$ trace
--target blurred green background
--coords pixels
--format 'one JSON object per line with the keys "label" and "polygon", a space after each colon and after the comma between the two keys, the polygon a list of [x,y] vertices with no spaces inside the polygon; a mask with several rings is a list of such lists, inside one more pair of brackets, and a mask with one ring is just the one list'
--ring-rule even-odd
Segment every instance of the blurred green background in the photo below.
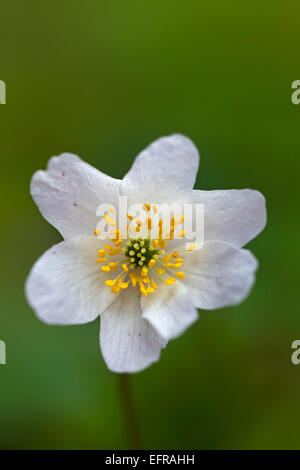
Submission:
{"label": "blurred green background", "polygon": [[108,174],[120,178],[127,172],[136,154],[158,136],[180,131],[192,138],[200,150],[201,162],[196,187],[204,189],[255,188],[263,192],[267,199],[268,227],[249,247],[261,262],[256,283],[248,299],[239,306],[201,314],[199,321],[164,351],[160,362],[133,377],[133,387],[145,448],[173,448],[223,449],[300,448],[300,368],[291,363],[291,342],[300,338],[299,261],[297,238],[299,227],[300,107],[291,103],[291,82],[299,78],[299,1],[250,2],[228,1],[204,2],[200,1],[72,0],[41,2],[37,0],[1,0],[0,60],[0,79],[7,83],[7,105],[0,106],[1,164],[1,265],[1,285],[0,339],[7,343],[7,365],[0,366],[0,448],[126,448],[116,386],[116,377],[106,368],[98,347],[99,321],[84,326],[64,327],[46,326],[37,319],[24,299],[24,281],[33,262],[49,247],[60,240],[60,235],[40,215],[29,194],[29,182],[34,171],[45,166],[50,156],[66,151],[75,153]]}

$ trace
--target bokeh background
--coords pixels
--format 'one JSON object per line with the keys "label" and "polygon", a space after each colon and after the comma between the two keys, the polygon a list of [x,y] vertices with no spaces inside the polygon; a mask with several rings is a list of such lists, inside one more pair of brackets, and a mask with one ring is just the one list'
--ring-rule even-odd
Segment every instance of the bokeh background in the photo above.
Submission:
{"label": "bokeh background", "polygon": [[175,132],[184,133],[193,139],[202,154],[196,188],[206,189],[255,188],[266,194],[269,226],[249,247],[261,262],[257,281],[248,299],[241,306],[201,313],[200,320],[163,352],[160,362],[131,378],[145,448],[250,449],[269,449],[300,448],[300,367],[291,363],[291,342],[300,338],[299,270],[298,234],[299,230],[300,107],[291,103],[291,82],[299,78],[299,3],[295,1],[262,2],[175,0],[143,2],[135,0],[52,0],[46,3],[35,0],[1,0],[0,58],[0,78],[7,83],[7,105],[0,106],[1,284],[0,338],[7,343],[7,365],[0,366],[0,447],[5,449],[126,448],[115,377],[105,366],[98,347],[99,321],[84,326],[64,327],[46,326],[37,319],[24,299],[24,281],[33,262],[49,247],[60,240],[60,235],[40,215],[29,194],[29,182],[34,171],[45,168],[48,158],[64,151],[74,152],[109,175],[121,178],[127,171],[137,153],[157,137]]}

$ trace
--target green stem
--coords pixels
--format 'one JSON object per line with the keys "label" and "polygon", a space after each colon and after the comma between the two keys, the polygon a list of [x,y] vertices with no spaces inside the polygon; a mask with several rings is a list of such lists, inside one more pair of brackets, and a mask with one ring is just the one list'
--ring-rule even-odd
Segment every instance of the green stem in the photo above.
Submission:
{"label": "green stem", "polygon": [[141,443],[137,420],[133,400],[131,388],[131,378],[130,374],[117,374],[119,397],[120,397],[121,411],[123,416],[125,427],[129,448],[138,450],[142,448]]}

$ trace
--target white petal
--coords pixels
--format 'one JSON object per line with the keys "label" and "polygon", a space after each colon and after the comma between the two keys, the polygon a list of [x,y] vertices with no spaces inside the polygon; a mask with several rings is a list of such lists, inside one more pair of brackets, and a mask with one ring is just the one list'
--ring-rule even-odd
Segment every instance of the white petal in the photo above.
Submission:
{"label": "white petal", "polygon": [[130,197],[130,204],[135,203],[160,203],[180,200],[190,193],[194,185],[199,163],[199,155],[197,149],[191,140],[182,135],[176,134],[167,137],[163,137],[155,141],[138,155],[134,162],[132,167],[123,179],[120,189],[121,194]]}
{"label": "white petal", "polygon": [[266,223],[266,215],[265,198],[259,191],[247,189],[241,190],[223,190],[207,191],[193,190],[193,202],[204,204],[204,218],[205,230],[204,234],[205,240],[217,240],[226,241],[240,247],[244,245],[259,234],[263,229]]}
{"label": "white petal", "polygon": [[120,181],[107,176],[83,161],[75,155],[69,154],[63,154],[58,157],[52,157],[49,161],[46,171],[37,171],[33,176],[31,183],[31,193],[33,198],[45,219],[58,229],[64,238],[67,239],[82,234],[92,234],[99,220],[96,216],[96,210],[99,204],[105,203],[116,206],[118,198]]}
{"label": "white petal", "polygon": [[197,320],[198,314],[193,303],[189,297],[188,289],[180,282],[178,281],[173,285],[160,284],[158,288],[155,292],[141,298],[141,302],[143,313],[143,318],[147,319],[160,335],[167,340],[174,338],[180,335],[193,323]]}
{"label": "white petal", "polygon": [[43,321],[50,324],[79,324],[93,321],[116,297],[104,283],[107,278],[107,273],[102,273],[100,265],[96,263],[99,249],[103,247],[102,242],[95,237],[79,236],[74,239],[62,242],[54,246],[43,255],[33,266],[26,283],[26,294],[29,303],[36,312],[37,316]]}
{"label": "white petal", "polygon": [[256,260],[252,254],[247,250],[238,248],[226,242],[212,241],[204,242],[203,248],[197,251],[187,252],[184,259],[183,268],[185,275],[184,282],[188,287],[191,298],[198,308],[207,309],[214,309],[226,306],[240,303],[248,294],[253,284],[255,279],[254,275],[258,265]]}
{"label": "white petal", "polygon": [[123,291],[115,301],[101,316],[100,344],[103,356],[109,369],[115,372],[137,372],[147,367],[151,364],[159,359],[161,347],[165,347],[166,343],[154,330],[148,322],[143,319],[141,309],[139,297],[139,292],[137,288],[129,287],[127,290]]}

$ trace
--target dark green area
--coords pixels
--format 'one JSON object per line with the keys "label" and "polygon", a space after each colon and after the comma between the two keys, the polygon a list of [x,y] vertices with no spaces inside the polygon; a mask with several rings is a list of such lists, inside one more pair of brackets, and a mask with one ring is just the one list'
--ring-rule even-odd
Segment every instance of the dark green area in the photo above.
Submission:
{"label": "dark green area", "polygon": [[32,263],[61,237],[55,229],[42,219],[29,194],[29,182],[34,170],[45,168],[48,158],[66,151],[75,153],[111,176],[120,178],[127,172],[136,154],[158,136],[180,131],[192,138],[200,150],[201,162],[196,187],[206,189],[254,188],[263,192],[267,199],[268,223],[266,230],[248,246],[261,262],[256,283],[248,299],[241,306],[200,313],[199,321],[182,336],[168,345],[159,363],[133,377],[133,387],[145,445],[149,448],[300,448],[300,366],[291,364],[291,342],[300,338],[299,267],[298,235],[299,231],[300,107],[291,103],[291,82],[299,78],[299,2],[182,1],[66,0],[37,1],[1,0],[0,77],[7,85],[7,105],[0,105],[1,285],[0,338],[7,342],[7,365],[0,367],[0,448],[125,448],[114,375],[107,369],[98,349],[99,321],[84,326],[50,327],[38,321],[24,299],[24,282]]}

